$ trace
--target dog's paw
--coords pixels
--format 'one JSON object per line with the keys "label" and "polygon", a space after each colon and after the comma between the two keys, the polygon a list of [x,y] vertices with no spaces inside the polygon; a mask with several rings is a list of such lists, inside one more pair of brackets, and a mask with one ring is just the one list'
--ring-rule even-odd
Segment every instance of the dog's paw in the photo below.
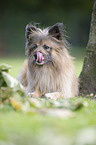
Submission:
{"label": "dog's paw", "polygon": [[28,93],[28,96],[32,97],[36,97],[36,93],[34,92],[30,93]]}
{"label": "dog's paw", "polygon": [[45,93],[41,93],[33,92],[32,93],[28,93],[28,96],[32,97],[39,98],[45,95],[43,94]]}
{"label": "dog's paw", "polygon": [[45,96],[48,100],[48,98],[51,99],[55,99],[53,100],[59,99],[63,97],[62,94],[63,93],[57,92],[54,92],[50,93],[45,93],[44,97]]}

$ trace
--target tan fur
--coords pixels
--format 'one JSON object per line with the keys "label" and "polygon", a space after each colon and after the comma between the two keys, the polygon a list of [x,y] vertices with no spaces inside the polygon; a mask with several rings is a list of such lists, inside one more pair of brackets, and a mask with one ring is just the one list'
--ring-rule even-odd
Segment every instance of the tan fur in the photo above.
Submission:
{"label": "tan fur", "polygon": [[[73,62],[73,59],[69,54],[66,48],[65,49],[66,45],[65,43],[60,41],[49,35],[48,34],[48,29],[41,30],[41,29],[31,34],[31,37],[34,37],[34,43],[38,44],[39,47],[38,47],[36,51],[40,51],[41,53],[46,54],[46,51],[42,48],[43,44],[46,44],[53,48],[51,52],[52,58],[55,61],[52,63],[47,63],[41,66],[39,66],[33,63],[32,62],[33,50],[30,54],[30,56],[28,56],[28,61],[27,59],[24,63],[24,65],[19,75],[18,74],[18,79],[23,85],[27,87],[26,93],[31,93],[35,91],[35,87],[37,86],[39,91],[42,93],[47,93],[60,92],[59,95],[59,96],[63,96],[65,98],[69,98],[73,97],[78,94],[78,80],[75,74]],[[27,43],[26,45],[26,51],[30,50],[29,49],[29,47]],[[41,41],[42,39],[42,43]],[[63,95],[60,95],[61,94]]]}
{"label": "tan fur", "polygon": [[28,62],[29,61],[25,60],[22,68],[20,73],[18,74],[17,79],[18,80],[22,83],[24,87],[27,87],[27,83],[28,85],[27,80],[27,76],[28,66]]}

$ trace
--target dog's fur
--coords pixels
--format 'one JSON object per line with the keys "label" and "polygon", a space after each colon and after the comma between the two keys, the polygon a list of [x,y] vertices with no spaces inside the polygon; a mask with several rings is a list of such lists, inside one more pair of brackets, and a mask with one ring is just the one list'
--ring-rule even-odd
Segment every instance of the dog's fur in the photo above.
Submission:
{"label": "dog's fur", "polygon": [[[47,93],[60,92],[64,98],[69,98],[74,96],[78,94],[78,80],[75,74],[73,62],[73,59],[69,54],[66,48],[68,44],[64,35],[63,26],[63,24],[61,23],[57,23],[51,27],[45,28],[47,29],[42,29],[36,26],[37,25],[28,24],[26,27],[26,33],[25,31],[26,39],[26,50],[27,60],[25,60],[24,65],[22,69],[17,78],[25,87],[27,87],[26,91],[27,93],[31,93],[35,91],[36,85],[40,93]],[[40,62],[36,60],[37,59],[39,59],[37,57],[39,57],[40,58]],[[37,56],[37,51],[38,53],[39,51],[39,56]],[[35,57],[37,58],[36,59],[33,57]]]}

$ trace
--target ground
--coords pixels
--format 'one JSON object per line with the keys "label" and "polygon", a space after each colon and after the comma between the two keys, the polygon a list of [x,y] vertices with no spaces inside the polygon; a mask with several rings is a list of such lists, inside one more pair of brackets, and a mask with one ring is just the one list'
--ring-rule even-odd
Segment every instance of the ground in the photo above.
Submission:
{"label": "ground", "polygon": [[[1,109],[1,104],[0,107],[0,145],[48,145],[58,145],[56,144],[63,145],[95,145],[96,143],[96,103],[95,98],[91,97],[92,95],[87,98],[84,97],[86,96],[79,96],[72,99],[67,100],[74,103],[79,102],[84,104],[84,106],[77,110],[73,111],[72,110],[73,115],[69,117],[64,118],[62,117],[39,114],[30,113],[30,112],[26,113],[19,111],[12,110],[11,108],[5,108]],[[9,73],[13,76],[16,77],[21,67],[22,62],[23,64],[24,57],[4,57],[0,58],[0,64],[2,63],[6,63],[12,66],[12,71]],[[79,49],[76,51],[78,52],[72,53],[72,55],[77,57],[75,61],[76,71],[76,73],[78,76],[80,72],[82,67],[84,53],[82,49],[79,54]]]}

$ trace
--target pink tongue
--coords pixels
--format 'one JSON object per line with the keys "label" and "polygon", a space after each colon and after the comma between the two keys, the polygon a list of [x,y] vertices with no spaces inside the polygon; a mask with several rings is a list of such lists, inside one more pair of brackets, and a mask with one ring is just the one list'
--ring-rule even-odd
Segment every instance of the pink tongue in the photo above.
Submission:
{"label": "pink tongue", "polygon": [[37,57],[36,61],[40,61],[39,62],[43,61],[43,57],[42,53],[38,52],[37,53]]}

